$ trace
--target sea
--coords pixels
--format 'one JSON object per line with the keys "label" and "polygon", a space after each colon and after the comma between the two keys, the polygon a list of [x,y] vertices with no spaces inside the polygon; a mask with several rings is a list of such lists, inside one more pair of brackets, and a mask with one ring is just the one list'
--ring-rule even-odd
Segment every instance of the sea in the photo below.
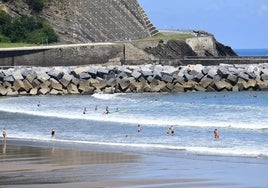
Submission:
{"label": "sea", "polygon": [[[0,97],[0,129],[6,128],[8,139],[41,142],[48,146],[52,143],[69,144],[80,146],[102,146],[120,149],[147,151],[159,153],[166,153],[175,152],[187,155],[230,157],[238,157],[268,160],[268,92],[244,91],[246,92],[215,92],[157,93],[107,94],[96,93],[92,95],[40,96]],[[237,54],[241,56],[268,56],[268,49],[237,49]],[[219,131],[220,139],[214,139],[214,129]],[[174,129],[174,134],[166,134],[171,125]],[[55,137],[51,138],[51,129],[55,129]],[[108,106],[109,114],[104,113]],[[141,132],[136,128],[141,125]]]}
{"label": "sea", "polygon": [[[0,98],[0,126],[6,129],[8,139],[15,139],[42,142],[48,144],[52,142],[90,146],[90,145],[112,147],[132,150],[155,151],[159,153],[166,153],[173,151],[188,155],[221,156],[232,156],[268,159],[268,92],[226,92],[210,93],[200,92],[174,93],[161,93],[103,94],[99,93],[85,96],[80,95],[56,96],[25,96]],[[214,129],[219,131],[220,135],[219,139],[214,139]],[[173,125],[174,134],[167,134],[167,130]],[[51,128],[55,129],[55,137],[51,136]],[[141,125],[141,131],[137,130],[137,125]],[[108,106],[109,114],[104,113]]]}
{"label": "sea", "polygon": [[237,53],[238,56],[268,56],[268,49],[264,49],[266,48],[262,49],[237,49],[233,50]]}

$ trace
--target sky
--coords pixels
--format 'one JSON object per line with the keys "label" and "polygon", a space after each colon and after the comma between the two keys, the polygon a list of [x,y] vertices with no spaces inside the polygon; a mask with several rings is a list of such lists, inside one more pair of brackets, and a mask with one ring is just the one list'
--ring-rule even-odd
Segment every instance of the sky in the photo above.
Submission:
{"label": "sky", "polygon": [[225,45],[232,47],[234,49],[255,49],[268,48],[268,0],[137,0],[143,8],[154,25],[159,29],[170,29],[193,30],[203,30],[213,34],[217,40]]}

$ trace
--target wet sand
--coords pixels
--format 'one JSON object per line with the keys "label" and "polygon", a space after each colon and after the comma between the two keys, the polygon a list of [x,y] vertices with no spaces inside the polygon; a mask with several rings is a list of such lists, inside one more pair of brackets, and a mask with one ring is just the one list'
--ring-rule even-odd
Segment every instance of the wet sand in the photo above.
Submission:
{"label": "wet sand", "polygon": [[268,183],[266,179],[267,169],[267,163],[265,159],[263,163],[252,163],[233,160],[226,161],[219,158],[212,161],[208,157],[204,157],[168,156],[155,153],[139,152],[141,153],[121,151],[111,148],[97,146],[86,148],[80,145],[65,145],[46,143],[38,143],[31,141],[24,142],[16,140],[8,140],[2,144],[2,151],[0,155],[0,187],[17,187],[22,188],[49,187],[53,188],[64,187],[74,187],[79,188],[90,187],[94,188],[105,187],[191,187],[247,187],[253,185],[260,188],[267,187]]}

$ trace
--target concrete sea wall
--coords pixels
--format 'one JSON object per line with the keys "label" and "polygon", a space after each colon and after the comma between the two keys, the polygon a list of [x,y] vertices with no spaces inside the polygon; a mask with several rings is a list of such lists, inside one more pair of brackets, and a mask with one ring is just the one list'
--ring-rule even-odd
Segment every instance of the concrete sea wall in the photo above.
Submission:
{"label": "concrete sea wall", "polygon": [[53,95],[76,94],[90,94],[101,91],[105,93],[116,93],[123,92],[127,93],[144,92],[176,92],[199,91],[205,92],[236,91],[254,90],[259,91],[268,90],[268,63],[254,64],[249,65],[243,64],[222,64],[215,66],[191,65],[174,67],[172,66],[156,64],[124,66],[74,66],[64,67],[60,66],[56,67],[16,67],[3,70],[0,70],[0,96],[35,95]]}

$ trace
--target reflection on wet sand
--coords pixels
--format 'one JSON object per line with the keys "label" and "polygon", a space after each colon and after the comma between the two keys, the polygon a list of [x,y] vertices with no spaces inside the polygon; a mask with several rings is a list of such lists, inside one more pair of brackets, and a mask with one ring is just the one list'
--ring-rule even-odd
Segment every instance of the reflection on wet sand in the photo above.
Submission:
{"label": "reflection on wet sand", "polygon": [[6,154],[6,140],[3,140],[2,143],[2,153],[5,154]]}

